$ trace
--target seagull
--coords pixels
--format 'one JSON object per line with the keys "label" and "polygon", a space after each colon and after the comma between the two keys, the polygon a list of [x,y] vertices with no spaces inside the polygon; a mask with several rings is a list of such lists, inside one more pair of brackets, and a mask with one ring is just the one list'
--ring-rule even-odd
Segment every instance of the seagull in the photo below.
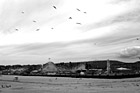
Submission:
{"label": "seagull", "polygon": [[77,11],[79,11],[81,10],[77,8]]}
{"label": "seagull", "polygon": [[53,6],[54,9],[57,9],[56,6]]}
{"label": "seagull", "polygon": [[36,22],[34,19],[33,22]]}
{"label": "seagull", "polygon": [[75,23],[80,25],[82,24],[80,23]]}
{"label": "seagull", "polygon": [[139,40],[139,38],[136,39]]}
{"label": "seagull", "polygon": [[88,12],[83,12],[86,14]]}
{"label": "seagull", "polygon": [[17,31],[18,31],[18,29],[14,29]]}
{"label": "seagull", "polygon": [[41,29],[36,29],[36,31],[39,31]]}
{"label": "seagull", "polygon": [[69,19],[72,19],[72,17],[69,17]]}
{"label": "seagull", "polygon": [[24,14],[23,10],[21,13]]}

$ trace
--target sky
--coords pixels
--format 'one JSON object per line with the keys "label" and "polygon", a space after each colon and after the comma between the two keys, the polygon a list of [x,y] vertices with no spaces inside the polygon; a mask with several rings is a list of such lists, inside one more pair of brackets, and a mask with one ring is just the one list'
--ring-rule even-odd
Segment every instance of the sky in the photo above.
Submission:
{"label": "sky", "polygon": [[0,0],[0,65],[21,64],[42,64],[48,62],[49,57],[54,63],[65,62],[91,61],[94,60],[106,60],[108,59],[113,60],[117,60],[127,62],[134,62],[140,60],[140,14],[140,0]]}

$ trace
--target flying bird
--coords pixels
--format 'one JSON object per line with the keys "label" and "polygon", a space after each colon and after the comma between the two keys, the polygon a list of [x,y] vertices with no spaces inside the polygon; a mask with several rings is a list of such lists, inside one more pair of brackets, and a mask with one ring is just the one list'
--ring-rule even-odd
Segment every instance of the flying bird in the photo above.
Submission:
{"label": "flying bird", "polygon": [[138,40],[139,40],[139,38],[135,39]]}
{"label": "flying bird", "polygon": [[39,31],[41,29],[36,29],[36,31]]}
{"label": "flying bird", "polygon": [[83,12],[86,14],[88,12]]}
{"label": "flying bird", "polygon": [[80,25],[82,24],[80,23],[75,23]]}
{"label": "flying bird", "polygon": [[21,13],[24,14],[23,10]]}
{"label": "flying bird", "polygon": [[69,17],[69,19],[72,19],[72,17]]}
{"label": "flying bird", "polygon": [[37,21],[33,20],[34,23],[37,23],[35,22]]}
{"label": "flying bird", "polygon": [[77,8],[77,11],[79,11],[81,10]]}
{"label": "flying bird", "polygon": [[53,6],[54,9],[57,9],[56,6]]}
{"label": "flying bird", "polygon": [[55,28],[50,28],[53,29]]}
{"label": "flying bird", "polygon": [[14,29],[17,31],[18,31],[18,29]]}

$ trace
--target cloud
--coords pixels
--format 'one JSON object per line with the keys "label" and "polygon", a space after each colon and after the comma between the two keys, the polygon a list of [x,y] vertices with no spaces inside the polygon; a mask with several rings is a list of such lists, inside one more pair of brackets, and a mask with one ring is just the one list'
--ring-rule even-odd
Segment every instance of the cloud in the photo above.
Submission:
{"label": "cloud", "polygon": [[[48,21],[49,18],[54,18],[54,15],[49,16],[53,11],[53,14],[55,14],[56,17],[58,15],[52,10],[54,10],[52,6],[55,5],[59,6],[58,7],[62,5],[63,4],[63,0],[59,1],[53,0],[50,1],[50,0],[20,0],[21,1],[16,0],[10,1],[6,0],[4,1],[0,4],[1,7],[0,12],[0,28],[1,32],[7,33],[15,31],[13,30],[18,27],[19,29],[24,28],[30,28],[31,25],[32,27],[32,22],[33,20],[42,21],[40,22],[44,21]],[[44,20],[40,19],[42,18],[46,19]],[[23,12],[25,13],[22,13]]]}
{"label": "cloud", "polygon": [[117,4],[130,2],[131,1],[135,1],[133,0],[113,0],[109,3],[113,4]]}
{"label": "cloud", "polygon": [[134,9],[133,9],[123,13],[113,16],[107,17],[104,19],[98,22],[94,22],[94,23],[87,24],[81,27],[81,29],[84,29],[84,31],[89,31],[95,29],[101,28],[105,27],[110,26],[121,24],[128,23],[139,23],[140,21],[140,14],[139,16],[140,12],[140,9],[138,8]]}
{"label": "cloud", "polygon": [[[104,16],[103,19],[101,15],[100,14],[100,19],[102,19],[97,21],[94,19],[93,21],[86,24],[80,28],[80,29],[84,31],[88,31],[97,29],[107,27],[113,28],[113,25],[125,24],[127,25],[129,23],[139,23],[140,21],[140,11],[139,4],[140,6],[140,1],[136,0],[111,0],[111,2],[123,2],[122,4],[118,3],[116,3],[116,5],[111,4],[113,3],[109,4],[108,5],[109,11],[104,11],[106,12],[101,11],[105,14],[101,14]],[[128,2],[130,3],[125,3]],[[109,10],[110,8],[111,10]],[[93,16],[94,18],[94,15]]]}
{"label": "cloud", "polygon": [[[109,48],[107,48],[102,49],[102,47],[98,47],[98,45],[94,45],[94,40],[86,40],[84,41],[69,42],[65,42],[45,43],[35,43],[15,45],[1,46],[0,49],[0,57],[1,57],[0,61],[3,60],[10,61],[11,63],[11,64],[20,62],[22,61],[24,63],[23,61],[33,63],[39,63],[40,61],[43,62],[43,60],[49,58],[49,57],[53,59],[53,61],[57,62],[64,61],[78,61],[82,60],[82,61],[91,59],[92,58],[99,58],[96,56],[100,55],[100,57],[109,56],[105,54],[110,54],[110,50],[113,50]],[[10,60],[14,60],[13,62]],[[109,49],[109,52],[108,50]]]}
{"label": "cloud", "polygon": [[[138,0],[132,1],[134,0],[104,0],[106,1],[98,0],[82,0],[84,1],[76,0],[71,0],[73,1],[65,0],[21,0],[12,0],[14,1],[3,0],[4,3],[0,3],[0,31],[5,33],[1,33],[0,38],[0,60],[2,63],[6,62],[2,60],[6,60],[10,62],[12,59],[14,63],[22,61],[22,62],[26,61],[27,63],[31,61],[33,63],[42,61],[50,57],[55,59],[56,61],[67,60],[71,61],[76,60],[80,61],[81,60],[86,60],[87,56],[89,61],[91,58],[99,58],[97,59],[103,58],[107,59],[112,57],[115,58],[119,50],[125,47],[129,46],[136,46],[129,48],[124,49],[119,53],[119,57],[126,58],[137,57],[139,48],[135,45],[139,45],[139,40],[135,39],[139,37],[140,31],[140,27],[139,29],[140,23],[140,8],[137,7],[139,4]],[[79,22],[83,25],[77,25],[76,22]],[[14,32],[12,33],[5,34],[7,32],[11,32],[14,30]],[[15,31],[15,27],[19,29],[19,31]],[[112,4],[107,1],[116,3],[117,4]],[[55,6],[58,8],[55,9],[51,6]],[[80,9],[80,11],[77,11],[76,8]],[[67,19],[72,16],[71,20]],[[24,14],[20,13],[24,10]],[[40,29],[39,31],[35,31],[36,29]],[[34,19],[37,22],[33,22]]]}
{"label": "cloud", "polygon": [[120,56],[122,58],[136,58],[140,57],[140,46],[134,46],[132,47],[128,47],[122,50],[121,49]]}
{"label": "cloud", "polygon": [[[51,59],[52,57],[52,61],[56,62],[67,61],[81,61],[99,59],[115,59],[115,58],[118,54],[117,55],[115,54],[119,52],[117,51],[123,48],[123,46],[127,45],[128,46],[131,39],[127,39],[123,41],[119,40],[116,38],[117,40],[113,39],[115,40],[109,39],[111,40],[110,42],[108,37],[108,40],[104,42],[105,38],[101,39],[93,39],[77,41],[67,42],[63,42],[45,43],[30,43],[26,44],[12,45],[0,46],[0,57],[1,57],[0,61],[9,63],[8,62],[9,60],[10,64],[13,64],[20,63],[27,64],[28,62],[32,64],[33,63],[38,63],[42,62],[42,63],[50,57]],[[132,53],[130,51],[131,48],[127,48],[123,50],[122,51],[119,55],[122,57],[120,58],[128,58],[132,55],[135,56],[134,53],[136,52]],[[140,47],[136,47],[135,45],[136,50],[140,49]],[[128,52],[125,51],[129,50]]]}

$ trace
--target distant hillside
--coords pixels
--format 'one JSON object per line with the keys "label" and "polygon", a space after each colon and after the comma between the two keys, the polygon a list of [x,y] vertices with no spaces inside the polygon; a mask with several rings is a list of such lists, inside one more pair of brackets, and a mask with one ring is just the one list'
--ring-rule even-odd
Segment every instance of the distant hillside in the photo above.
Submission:
{"label": "distant hillside", "polygon": [[[65,62],[58,63],[54,63],[56,64],[52,63],[41,64],[35,65],[11,65],[3,66],[5,65],[0,65],[0,72],[1,70],[3,74],[9,74],[24,75],[30,75],[31,72],[35,72],[35,71],[40,73],[41,72],[56,71],[54,72],[59,71],[74,71],[82,69],[82,70],[95,69],[103,69],[101,70],[106,71],[107,67],[107,60],[100,60],[96,61],[91,61],[75,62],[63,63]],[[127,63],[115,60],[108,60],[110,61],[110,65],[111,71],[116,71],[118,67],[119,68],[125,68],[130,69],[134,71],[140,71],[140,61],[139,61],[132,63]],[[50,65],[48,67],[48,64],[52,64]],[[43,64],[43,69],[42,67]]]}
{"label": "distant hillside", "polygon": [[[107,66],[107,60],[100,60],[96,61],[91,61],[77,62],[62,63],[57,63],[56,66],[59,67],[67,69],[72,69],[73,67],[77,67],[78,65],[83,64],[87,67],[84,68],[89,69],[101,69],[106,70]],[[139,69],[140,71],[140,61],[132,63],[127,63],[115,60],[110,60],[111,69],[114,70],[117,68],[122,67],[131,68],[129,69],[138,70]]]}
{"label": "distant hillside", "polygon": [[140,61],[138,61],[134,63],[139,64],[140,64]]}

